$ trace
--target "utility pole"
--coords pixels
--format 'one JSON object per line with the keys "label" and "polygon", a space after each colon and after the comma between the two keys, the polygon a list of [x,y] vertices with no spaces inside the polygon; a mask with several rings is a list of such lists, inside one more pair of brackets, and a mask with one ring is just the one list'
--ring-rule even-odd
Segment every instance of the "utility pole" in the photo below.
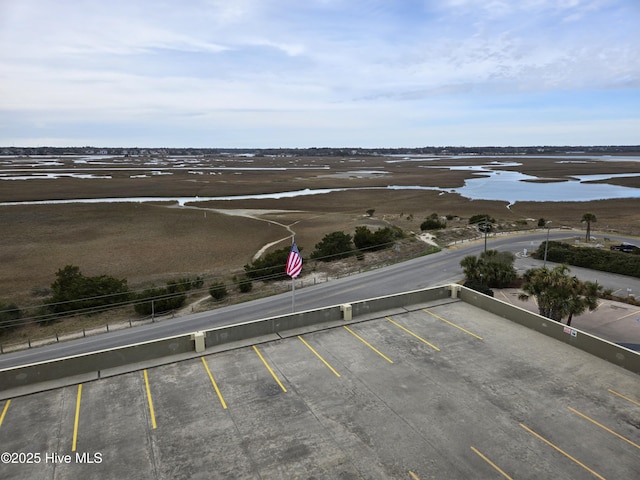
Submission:
{"label": "utility pole", "polygon": [[550,226],[552,222],[553,221],[548,221],[546,222],[547,230],[547,237],[545,245],[545,249],[544,258],[543,268],[546,268],[547,257],[549,240],[549,236]]}

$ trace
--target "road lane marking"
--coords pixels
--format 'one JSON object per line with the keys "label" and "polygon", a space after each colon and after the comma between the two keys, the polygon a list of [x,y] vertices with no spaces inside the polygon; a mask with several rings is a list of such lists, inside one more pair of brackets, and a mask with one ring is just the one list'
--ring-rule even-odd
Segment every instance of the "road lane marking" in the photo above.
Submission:
{"label": "road lane marking", "polygon": [[471,450],[479,456],[492,467],[506,478],[510,480],[514,480],[512,478],[507,474],[499,467],[487,457],[480,452],[475,447],[471,446]]}
{"label": "road lane marking", "polygon": [[319,359],[338,377],[340,377],[340,375],[323,357],[310,345],[300,336],[298,336],[298,337],[308,349],[316,355],[318,359]]}
{"label": "road lane marking", "polygon": [[82,384],[78,384],[77,395],[75,415],[73,435],[72,446],[72,452],[76,451],[77,438],[79,419],[80,409],[82,390]]}
{"label": "road lane marking", "polygon": [[387,320],[399,328],[413,336],[422,342],[426,344],[432,348],[437,351],[441,350],[436,346],[427,341],[410,330],[399,324],[393,320],[389,317],[385,317],[386,319]]}
{"label": "road lane marking", "polygon": [[615,391],[611,389],[608,389],[609,392],[634,404],[638,406],[640,406],[640,402],[634,400],[625,396],[622,394]]}
{"label": "road lane marking", "polygon": [[593,470],[588,467],[584,464],[567,453],[554,444],[538,434],[520,422],[520,426],[539,439],[559,452],[589,472],[593,475],[602,480],[606,480],[606,479]]}
{"label": "road lane marking", "polygon": [[149,408],[152,426],[153,429],[156,429],[157,426],[155,417],[155,413],[151,394],[150,389],[147,371],[148,370],[144,369],[143,373],[145,384],[147,397]]}
{"label": "road lane marking", "polygon": [[483,338],[458,325],[457,325],[450,321],[445,319],[442,317],[426,309],[423,309],[424,312],[456,328],[480,340],[483,340]]}
{"label": "road lane marking", "polygon": [[280,387],[285,394],[287,391],[285,387],[266,361],[258,349],[256,345],[254,345],[253,348],[256,353],[259,357],[267,369],[271,374],[274,379]]}
{"label": "road lane marking", "polygon": [[0,417],[0,426],[1,426],[3,422],[9,407],[11,401],[12,400],[8,399],[5,404],[1,414]]}
{"label": "road lane marking", "polygon": [[615,436],[625,441],[636,448],[640,449],[640,445],[637,444],[623,436],[603,425],[599,423],[593,419],[584,414],[569,406],[568,409],[594,424],[599,427],[605,430]]}
{"label": "road lane marking", "polygon": [[206,370],[215,391],[223,408],[223,409],[227,409],[227,405],[210,370],[204,358],[205,357],[201,357],[202,362]]}
{"label": "road lane marking", "polygon": [[389,362],[393,364],[393,361],[374,347],[348,327],[347,326],[343,326],[345,329],[376,353]]}

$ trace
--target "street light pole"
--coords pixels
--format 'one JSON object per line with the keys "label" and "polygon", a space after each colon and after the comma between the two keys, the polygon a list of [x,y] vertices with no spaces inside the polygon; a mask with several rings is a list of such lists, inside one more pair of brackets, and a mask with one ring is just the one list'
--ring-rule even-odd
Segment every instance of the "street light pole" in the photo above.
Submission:
{"label": "street light pole", "polygon": [[488,220],[488,216],[485,217],[484,226],[484,251],[486,255],[487,249],[487,238]]}
{"label": "street light pole", "polygon": [[547,230],[547,237],[545,245],[544,261],[543,268],[546,268],[547,256],[548,250],[549,236],[550,226],[552,222],[553,221],[548,221],[546,222]]}

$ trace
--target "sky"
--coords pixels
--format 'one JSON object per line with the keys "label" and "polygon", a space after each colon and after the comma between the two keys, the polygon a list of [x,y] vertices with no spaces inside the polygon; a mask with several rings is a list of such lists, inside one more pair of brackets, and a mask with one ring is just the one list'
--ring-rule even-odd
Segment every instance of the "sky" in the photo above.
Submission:
{"label": "sky", "polygon": [[226,147],[231,148],[485,146],[564,145],[639,145],[640,137],[640,0],[75,0],[0,0],[0,146]]}

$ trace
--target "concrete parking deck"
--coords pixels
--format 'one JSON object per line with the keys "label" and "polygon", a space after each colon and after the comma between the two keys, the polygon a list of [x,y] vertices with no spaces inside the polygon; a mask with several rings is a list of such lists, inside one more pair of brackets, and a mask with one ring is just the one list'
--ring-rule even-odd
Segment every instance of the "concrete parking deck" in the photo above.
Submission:
{"label": "concrete parking deck", "polygon": [[4,479],[65,479],[88,478],[139,479],[250,478],[381,479],[554,478],[640,478],[640,378],[633,373],[461,301],[441,300],[422,308],[329,329],[310,332],[188,360],[0,402],[0,476]]}

